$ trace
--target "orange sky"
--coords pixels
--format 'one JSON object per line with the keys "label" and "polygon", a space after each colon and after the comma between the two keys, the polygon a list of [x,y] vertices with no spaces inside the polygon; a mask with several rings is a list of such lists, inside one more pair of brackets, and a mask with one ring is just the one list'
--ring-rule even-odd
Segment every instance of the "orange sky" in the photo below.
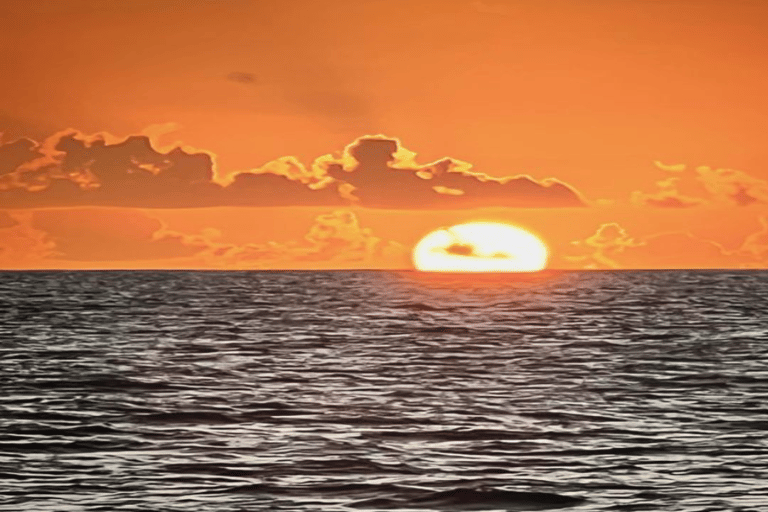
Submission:
{"label": "orange sky", "polygon": [[768,94],[768,3],[763,0],[434,0],[134,0],[127,2],[100,0],[0,1],[0,98],[0,268],[408,268],[410,251],[419,238],[438,227],[474,220],[501,220],[533,230],[551,246],[553,268],[762,268],[768,267]]}

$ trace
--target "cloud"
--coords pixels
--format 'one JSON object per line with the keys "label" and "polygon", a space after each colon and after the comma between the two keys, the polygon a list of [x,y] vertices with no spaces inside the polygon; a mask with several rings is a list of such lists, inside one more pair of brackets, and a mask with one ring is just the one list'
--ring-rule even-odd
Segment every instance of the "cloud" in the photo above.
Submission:
{"label": "cloud", "polygon": [[671,232],[654,234],[639,238],[632,238],[623,227],[616,223],[609,223],[601,225],[593,236],[571,243],[574,253],[564,255],[565,260],[585,268],[671,269],[678,268],[747,268],[751,267],[764,268],[768,262],[768,221],[763,216],[760,220],[761,229],[747,237],[741,247],[735,250],[728,250],[718,242],[698,237],[686,232]]}
{"label": "cloud", "polygon": [[0,213],[0,268],[43,268],[97,266],[163,267],[253,269],[286,268],[354,268],[403,267],[408,265],[410,251],[401,244],[378,237],[369,229],[362,226],[352,210],[335,210],[317,216],[302,238],[282,242],[274,241],[258,244],[236,244],[221,242],[221,232],[209,227],[198,233],[185,233],[170,229],[157,219],[140,210],[120,208],[77,208],[73,209],[39,210],[30,212]]}
{"label": "cloud", "polygon": [[704,199],[684,195],[678,189],[678,185],[680,178],[674,177],[656,182],[660,190],[655,193],[645,193],[640,191],[636,191],[631,194],[631,202],[637,205],[650,206],[664,208],[686,208],[700,205],[705,203]]}
{"label": "cloud", "polygon": [[351,210],[338,210],[317,216],[305,235],[299,240],[282,243],[250,244],[240,246],[218,247],[217,252],[221,262],[228,266],[238,268],[288,268],[321,262],[354,267],[402,261],[410,252],[403,246],[395,242],[384,240],[374,235],[370,229],[361,227],[357,216]]}
{"label": "cloud", "polygon": [[71,130],[59,133],[40,143],[24,139],[0,146],[0,169],[5,169],[5,176],[0,177],[0,203],[7,208],[103,206],[153,208],[187,208],[225,206],[346,206],[351,202],[363,207],[398,209],[456,209],[486,207],[584,207],[584,200],[571,186],[552,178],[538,180],[526,175],[495,177],[473,171],[468,163],[448,158],[422,166],[415,162],[415,154],[402,147],[398,140],[381,136],[365,137],[356,140],[337,156],[325,155],[308,167],[293,157],[282,157],[256,168],[231,173],[226,180],[219,177],[213,153],[177,145],[156,149],[153,138],[175,127],[161,125],[148,134],[134,135],[121,139],[105,134],[87,135]]}
{"label": "cloud", "polygon": [[35,211],[32,217],[32,227],[36,230],[45,233],[46,242],[53,244],[53,259],[84,262],[97,261],[126,261],[170,259],[190,256],[208,247],[203,241],[192,239],[185,239],[182,235],[170,232],[163,232],[163,226],[160,221],[136,210],[114,209],[67,209],[63,210],[45,210]]}
{"label": "cloud", "polygon": [[[676,176],[656,182],[658,190],[652,193],[633,191],[630,197],[632,204],[665,208],[682,208],[719,203],[743,206],[768,203],[768,181],[757,178],[743,171],[724,168],[711,168],[703,165],[689,171],[684,164],[669,166],[656,161],[655,166],[665,171],[675,172]],[[697,196],[683,194],[680,189],[684,187],[696,191]]]}
{"label": "cloud", "polygon": [[14,212],[12,216],[6,214],[11,221],[6,220],[0,229],[0,268],[6,269],[35,267],[44,268],[46,260],[53,256],[55,247],[53,242],[48,239],[45,232],[37,229],[32,225],[32,212]]}
{"label": "cloud", "polygon": [[717,198],[728,200],[740,206],[746,206],[756,203],[768,203],[768,181],[756,178],[745,172],[737,170],[720,168],[715,169],[705,166],[700,166],[696,170],[699,180],[710,194]]}
{"label": "cloud", "polygon": [[741,252],[752,255],[756,259],[755,267],[764,268],[768,267],[768,218],[762,215],[758,220],[760,225],[760,229],[746,237],[740,249]]}
{"label": "cloud", "polygon": [[33,160],[41,156],[38,150],[39,146],[35,141],[26,138],[22,138],[11,142],[0,145],[0,177],[8,175],[16,171],[16,169],[26,162]]}
{"label": "cloud", "polygon": [[[289,158],[269,163],[261,168],[238,172],[225,184],[217,180],[214,156],[208,152],[191,150],[176,146],[162,153],[154,148],[148,135],[135,135],[122,140],[102,134],[87,136],[75,131],[67,131],[55,135],[42,144],[19,141],[1,147],[11,146],[1,154],[0,167],[13,168],[3,182],[0,201],[7,208],[82,206],[113,206],[159,208],[206,207],[215,206],[291,206],[341,205],[345,203],[334,188],[324,188],[322,180]],[[36,158],[20,163],[22,153]]]}
{"label": "cloud", "polygon": [[397,139],[380,136],[360,138],[346,148],[343,155],[337,159],[319,160],[328,176],[353,187],[350,194],[363,206],[374,208],[403,209],[453,209],[495,206],[506,207],[577,207],[586,205],[578,192],[566,184],[551,178],[538,181],[526,175],[520,175],[497,178],[483,173],[472,171],[469,163],[447,158],[425,165],[417,165],[414,160],[415,154],[402,147]]}
{"label": "cloud", "polygon": [[445,252],[452,255],[463,256],[479,256],[476,251],[475,247],[473,245],[469,244],[454,243],[444,248]]}
{"label": "cloud", "polygon": [[665,164],[657,160],[653,162],[656,167],[662,170],[673,172],[682,172],[686,170],[686,164]]}
{"label": "cloud", "polygon": [[607,223],[601,225],[594,234],[584,240],[572,242],[572,245],[579,248],[582,254],[575,256],[566,256],[567,260],[582,263],[585,268],[623,268],[619,258],[628,249],[642,245],[642,242],[637,241],[629,236],[624,228],[616,223]]}

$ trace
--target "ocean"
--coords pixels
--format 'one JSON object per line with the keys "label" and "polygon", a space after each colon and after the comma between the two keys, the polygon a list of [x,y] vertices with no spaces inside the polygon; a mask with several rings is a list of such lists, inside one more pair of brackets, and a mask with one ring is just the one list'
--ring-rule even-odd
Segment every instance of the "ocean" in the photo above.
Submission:
{"label": "ocean", "polygon": [[599,271],[469,275],[374,271],[300,272],[43,271],[0,273],[0,511],[496,511],[507,510],[751,512],[768,511],[768,271]]}

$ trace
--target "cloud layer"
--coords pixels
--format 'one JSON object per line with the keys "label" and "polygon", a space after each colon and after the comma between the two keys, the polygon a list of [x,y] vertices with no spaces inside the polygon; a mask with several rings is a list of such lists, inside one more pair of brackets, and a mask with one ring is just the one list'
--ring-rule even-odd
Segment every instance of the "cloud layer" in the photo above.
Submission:
{"label": "cloud layer", "polygon": [[571,253],[564,256],[565,260],[582,268],[605,269],[663,269],[686,268],[764,268],[768,263],[768,220],[764,217],[759,217],[760,229],[746,237],[739,247],[730,251],[718,242],[698,237],[688,232],[673,232],[659,233],[641,237],[633,237],[619,223],[610,223],[602,224],[593,235],[585,239],[572,242]]}
{"label": "cloud layer", "polygon": [[353,266],[365,266],[369,264],[389,264],[393,261],[403,261],[410,253],[405,247],[395,242],[385,240],[374,235],[371,230],[360,226],[357,216],[349,210],[337,210],[317,216],[305,235],[300,239],[282,243],[272,242],[266,244],[224,245],[215,248],[216,259],[227,266],[239,268],[273,268],[277,266],[301,267],[318,263],[335,264],[342,267]]}
{"label": "cloud layer", "polygon": [[[655,162],[657,168],[675,175],[656,182],[657,191],[649,193],[641,191],[634,191],[631,196],[631,202],[637,205],[667,208],[686,208],[717,203],[741,207],[756,204],[768,204],[768,181],[757,178],[743,171],[724,168],[713,168],[706,166],[700,166],[688,171],[685,165],[665,165],[660,162]],[[681,191],[683,187],[696,192],[686,194]]]}
{"label": "cloud layer", "polygon": [[401,245],[374,235],[370,228],[361,227],[357,217],[351,210],[334,210],[317,216],[303,237],[295,240],[242,244],[223,243],[219,241],[221,233],[212,227],[197,233],[184,233],[172,230],[149,214],[135,209],[115,208],[73,208],[9,213],[0,211],[0,268],[12,268],[22,265],[44,268],[53,266],[68,267],[88,263],[140,266],[154,262],[162,262],[166,265],[203,268],[310,268],[318,264],[332,267],[391,266],[393,262],[406,262],[409,251]]}
{"label": "cloud layer", "polygon": [[207,247],[201,240],[187,239],[181,235],[173,233],[162,233],[162,224],[157,220],[138,211],[109,209],[67,209],[65,210],[43,210],[34,212],[31,225],[34,229],[44,233],[47,241],[53,244],[53,258],[61,260],[86,262],[91,261],[133,261],[187,257],[199,252]]}
{"label": "cloud layer", "polygon": [[0,201],[5,208],[26,208],[88,206],[110,206],[156,208],[190,208],[220,206],[342,206],[352,204],[372,208],[403,209],[458,209],[484,207],[538,208],[584,206],[584,201],[572,187],[555,179],[536,180],[526,175],[495,177],[473,171],[468,163],[448,158],[421,166],[414,161],[415,154],[401,147],[399,141],[381,136],[360,138],[337,154],[320,157],[308,167],[292,157],[283,157],[253,169],[231,173],[226,180],[217,175],[214,154],[176,147],[163,152],[155,149],[149,136],[136,135],[120,140],[102,135],[88,136],[75,131],[66,131],[49,138],[43,143],[22,139],[0,145]]}
{"label": "cloud layer", "polygon": [[327,174],[342,184],[351,186],[351,197],[367,207],[395,209],[433,209],[474,208],[486,206],[515,207],[575,207],[584,206],[584,202],[573,188],[555,179],[536,180],[527,175],[521,175],[498,178],[471,170],[471,164],[450,158],[445,158],[433,163],[420,166],[414,162],[415,155],[400,146],[398,140],[381,137],[366,137],[358,140],[346,148],[343,157],[336,161],[325,162]]}
{"label": "cloud layer", "polygon": [[[73,131],[56,136],[42,145],[25,139],[9,144],[12,148],[0,154],[4,159],[0,164],[0,168],[10,169],[0,183],[0,201],[7,208],[78,206],[122,206],[156,208],[227,206],[280,206],[297,205],[310,206],[343,204],[341,199],[332,188],[312,189],[319,181],[305,174],[302,167],[292,174],[292,162],[283,160],[253,171],[237,173],[228,185],[216,181],[213,157],[207,152],[191,152],[178,147],[164,153],[153,149],[149,136],[138,135],[110,144],[102,136],[88,137]],[[22,150],[38,158],[21,160]]]}

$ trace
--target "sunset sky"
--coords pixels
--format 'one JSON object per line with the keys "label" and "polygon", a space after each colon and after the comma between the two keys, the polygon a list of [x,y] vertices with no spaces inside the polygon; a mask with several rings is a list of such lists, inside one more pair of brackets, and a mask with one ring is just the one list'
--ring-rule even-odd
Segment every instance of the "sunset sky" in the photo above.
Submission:
{"label": "sunset sky", "polygon": [[0,269],[55,268],[167,268],[260,269],[409,268],[412,247],[433,229],[471,221],[506,221],[535,233],[550,247],[552,268],[767,268],[768,259],[768,2],[762,0],[371,0],[4,0],[0,1],[0,133]]}

